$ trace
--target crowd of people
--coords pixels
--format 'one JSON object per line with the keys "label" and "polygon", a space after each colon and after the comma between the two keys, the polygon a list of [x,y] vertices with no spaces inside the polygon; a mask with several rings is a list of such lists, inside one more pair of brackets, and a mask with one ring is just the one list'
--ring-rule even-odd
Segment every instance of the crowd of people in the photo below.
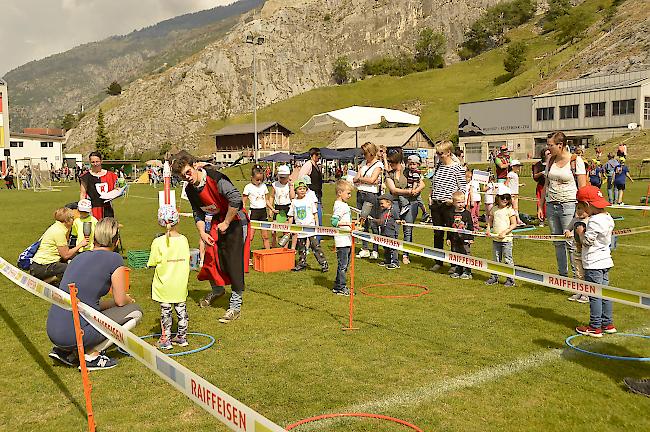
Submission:
{"label": "crowd of people", "polygon": [[[396,239],[401,229],[405,241],[411,241],[414,225],[422,209],[422,221],[463,231],[446,233],[435,229],[432,243],[437,250],[448,246],[453,252],[470,256],[474,237],[471,232],[483,230],[480,225],[480,201],[484,201],[486,232],[492,237],[493,260],[513,266],[513,231],[522,223],[518,210],[520,162],[509,157],[508,147],[501,147],[494,158],[494,177],[481,185],[458,157],[450,141],[435,144],[436,158],[427,208],[422,197],[425,184],[418,155],[405,158],[401,150],[389,150],[369,142],[361,146],[364,159],[353,177],[340,177],[335,184],[336,198],[328,224],[343,230],[351,230],[354,222],[364,230]],[[173,173],[187,181],[186,190],[202,246],[202,266],[197,279],[209,281],[211,290],[198,304],[206,308],[226,293],[225,285],[232,285],[229,305],[220,322],[228,323],[240,318],[254,232],[249,220],[286,222],[306,226],[323,225],[323,179],[319,150],[314,148],[294,179],[289,165],[278,166],[277,179],[267,186],[269,171],[256,164],[252,169],[250,182],[241,193],[228,178],[211,166],[197,162],[189,155],[173,160]],[[31,266],[31,274],[67,290],[68,282],[77,284],[80,299],[120,323],[133,328],[142,317],[142,311],[127,294],[125,269],[121,256],[114,252],[119,243],[119,228],[112,207],[100,197],[117,186],[117,174],[103,169],[101,155],[90,153],[91,169],[80,177],[80,196],[75,215],[69,207],[56,210],[55,221],[42,237]],[[607,286],[612,262],[610,250],[614,222],[606,210],[610,203],[599,189],[605,180],[621,195],[620,180],[629,177],[623,156],[612,156],[602,169],[597,161],[585,162],[580,154],[571,153],[564,133],[556,132],[548,136],[548,141],[532,171],[538,202],[538,218],[549,225],[552,234],[564,235],[567,240],[555,242],[558,275],[574,277]],[[148,265],[155,268],[151,298],[161,304],[161,335],[157,346],[169,350],[175,345],[186,346],[189,320],[186,304],[190,256],[188,239],[178,231],[179,214],[173,206],[161,206],[157,221],[167,232],[153,241]],[[261,231],[263,248],[286,244],[298,251],[294,272],[305,271],[309,249],[323,272],[330,268],[317,236],[304,233],[290,234]],[[76,364],[71,313],[52,305],[46,327],[54,346],[50,356],[66,364]],[[575,328],[578,333],[595,337],[616,332],[611,301],[575,293],[569,300],[591,304],[589,324]],[[87,366],[91,369],[111,368],[117,363],[103,353],[110,342],[83,321]],[[350,235],[335,235],[337,267],[332,289],[333,294],[348,296],[347,275],[352,252]],[[408,253],[402,253],[401,263],[396,250],[385,246],[380,260],[378,244],[363,243],[357,257],[371,259],[390,271],[411,263]],[[472,279],[472,268],[455,265],[447,271],[452,279]],[[349,202],[355,191],[360,217],[355,221]],[[178,315],[178,332],[172,333],[172,311]],[[501,283],[497,275],[492,275],[484,282],[489,285]],[[444,263],[436,260],[430,270],[439,273]],[[112,288],[113,302],[100,300]],[[515,286],[515,280],[507,277],[503,286]]]}

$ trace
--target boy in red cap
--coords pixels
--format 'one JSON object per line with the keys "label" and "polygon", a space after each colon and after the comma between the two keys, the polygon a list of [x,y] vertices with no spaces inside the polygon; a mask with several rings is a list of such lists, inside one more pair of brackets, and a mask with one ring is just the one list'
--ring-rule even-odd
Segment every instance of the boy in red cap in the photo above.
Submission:
{"label": "boy in red cap", "polygon": [[[584,270],[584,281],[605,285],[609,285],[608,273],[613,265],[610,250],[614,221],[605,208],[611,205],[603,196],[599,188],[590,185],[579,188],[577,192],[577,200],[588,204],[586,211],[589,215],[586,229],[579,234],[582,247],[582,258]],[[602,337],[604,333],[612,334],[617,332],[613,322],[613,301],[590,296],[590,318],[589,325],[576,327],[576,331],[581,334],[596,337]]]}

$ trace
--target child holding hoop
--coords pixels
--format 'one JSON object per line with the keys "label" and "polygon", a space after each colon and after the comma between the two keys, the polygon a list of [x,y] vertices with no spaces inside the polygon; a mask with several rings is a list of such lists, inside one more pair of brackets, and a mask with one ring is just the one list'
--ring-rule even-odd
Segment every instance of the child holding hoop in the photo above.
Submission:
{"label": "child holding hoop", "polygon": [[[510,265],[514,264],[512,255],[513,243],[512,231],[517,227],[517,216],[513,207],[511,190],[503,184],[498,185],[496,200],[496,206],[492,208],[487,220],[487,226],[486,233],[493,237],[493,257],[495,261],[504,263]],[[485,283],[487,285],[494,285],[499,283],[499,277],[494,273]],[[511,287],[515,285],[514,278],[508,277],[505,282],[504,286]]]}

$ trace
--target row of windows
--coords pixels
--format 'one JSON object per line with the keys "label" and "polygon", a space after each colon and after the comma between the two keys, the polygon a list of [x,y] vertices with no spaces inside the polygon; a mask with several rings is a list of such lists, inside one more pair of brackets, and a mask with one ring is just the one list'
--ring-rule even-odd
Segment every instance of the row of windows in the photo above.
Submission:
{"label": "row of windows", "polygon": [[[612,101],[612,115],[626,115],[635,113],[635,99],[628,100]],[[594,117],[602,117],[606,115],[606,102],[599,102],[597,103],[589,103],[584,105],[584,114],[585,118]],[[575,119],[579,118],[579,105],[559,106],[559,111],[560,119]],[[536,109],[537,121],[541,121],[554,120],[555,107],[545,107]]]}
{"label": "row of windows", "polygon": [[22,141],[10,141],[10,147],[13,148],[21,148],[24,146],[24,142]]}
{"label": "row of windows", "polygon": [[53,146],[53,142],[41,142],[40,145],[42,148],[46,148],[48,147],[52,148]]}
{"label": "row of windows", "polygon": [[[24,142],[22,141],[10,141],[10,147],[15,148],[23,148],[24,146]],[[40,145],[41,148],[52,148],[54,147],[53,142],[41,142]]]}
{"label": "row of windows", "polygon": [[644,108],[644,119],[646,120],[650,120],[650,97],[645,97]]}

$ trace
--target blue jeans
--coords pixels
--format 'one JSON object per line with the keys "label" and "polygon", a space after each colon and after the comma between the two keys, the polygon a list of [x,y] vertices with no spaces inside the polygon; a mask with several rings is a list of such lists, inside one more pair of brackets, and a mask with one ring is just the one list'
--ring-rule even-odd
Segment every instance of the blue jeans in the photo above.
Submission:
{"label": "blue jeans", "polygon": [[[233,288],[231,295],[229,303],[229,309],[232,309],[240,312],[243,301],[243,291],[239,290],[234,290]],[[221,293],[225,292],[225,287],[216,285],[214,281],[210,281],[211,286],[213,293]]]}
{"label": "blue jeans", "polygon": [[[370,231],[375,234],[379,234],[378,226],[375,220],[379,218],[379,211],[378,194],[373,193],[364,191],[357,191],[357,206],[360,210],[362,208],[364,202],[369,202],[373,204],[372,210],[370,215],[374,220],[366,220],[365,226],[369,228]],[[368,250],[370,244],[366,241],[362,240],[362,249]],[[372,247],[374,252],[378,252],[379,248],[378,244],[373,244]]]}
{"label": "blue jeans", "polygon": [[[613,324],[613,303],[611,300],[607,300],[595,297],[590,297],[590,318],[589,325],[594,328],[600,328],[608,325]],[[585,281],[596,283],[604,285],[609,285],[608,273],[609,269],[585,269]]]}
{"label": "blue jeans", "polygon": [[[511,242],[506,242],[492,241],[493,249],[493,255],[494,261],[510,265],[514,264],[512,255],[513,243]],[[506,280],[509,281],[514,282],[513,278],[508,277]],[[498,275],[493,275],[493,277],[498,278]]]}
{"label": "blue jeans", "polygon": [[[418,199],[409,202],[409,212],[404,215],[404,221],[408,223],[415,223],[419,210],[419,205],[421,200],[418,196]],[[413,234],[413,227],[404,225],[403,228],[403,235],[404,241],[412,242]],[[410,255],[405,251],[402,256],[408,257]]]}
{"label": "blue jeans", "polygon": [[[553,235],[563,235],[565,230],[573,230],[570,225],[575,213],[576,202],[568,202],[564,203],[554,202],[546,202],[548,224]],[[555,247],[558,270],[559,275],[564,276],[568,276],[568,265],[569,261],[567,257],[573,252],[573,242],[571,238],[566,240],[554,242]]]}
{"label": "blue jeans", "polygon": [[607,180],[607,187],[608,199],[610,203],[614,203],[617,194],[614,185],[614,178],[613,176],[609,177],[608,175]]}
{"label": "blue jeans", "polygon": [[346,276],[349,265],[350,263],[351,249],[350,245],[345,247],[337,247],[336,250],[338,265],[333,289],[338,291],[342,290],[347,287]]}

